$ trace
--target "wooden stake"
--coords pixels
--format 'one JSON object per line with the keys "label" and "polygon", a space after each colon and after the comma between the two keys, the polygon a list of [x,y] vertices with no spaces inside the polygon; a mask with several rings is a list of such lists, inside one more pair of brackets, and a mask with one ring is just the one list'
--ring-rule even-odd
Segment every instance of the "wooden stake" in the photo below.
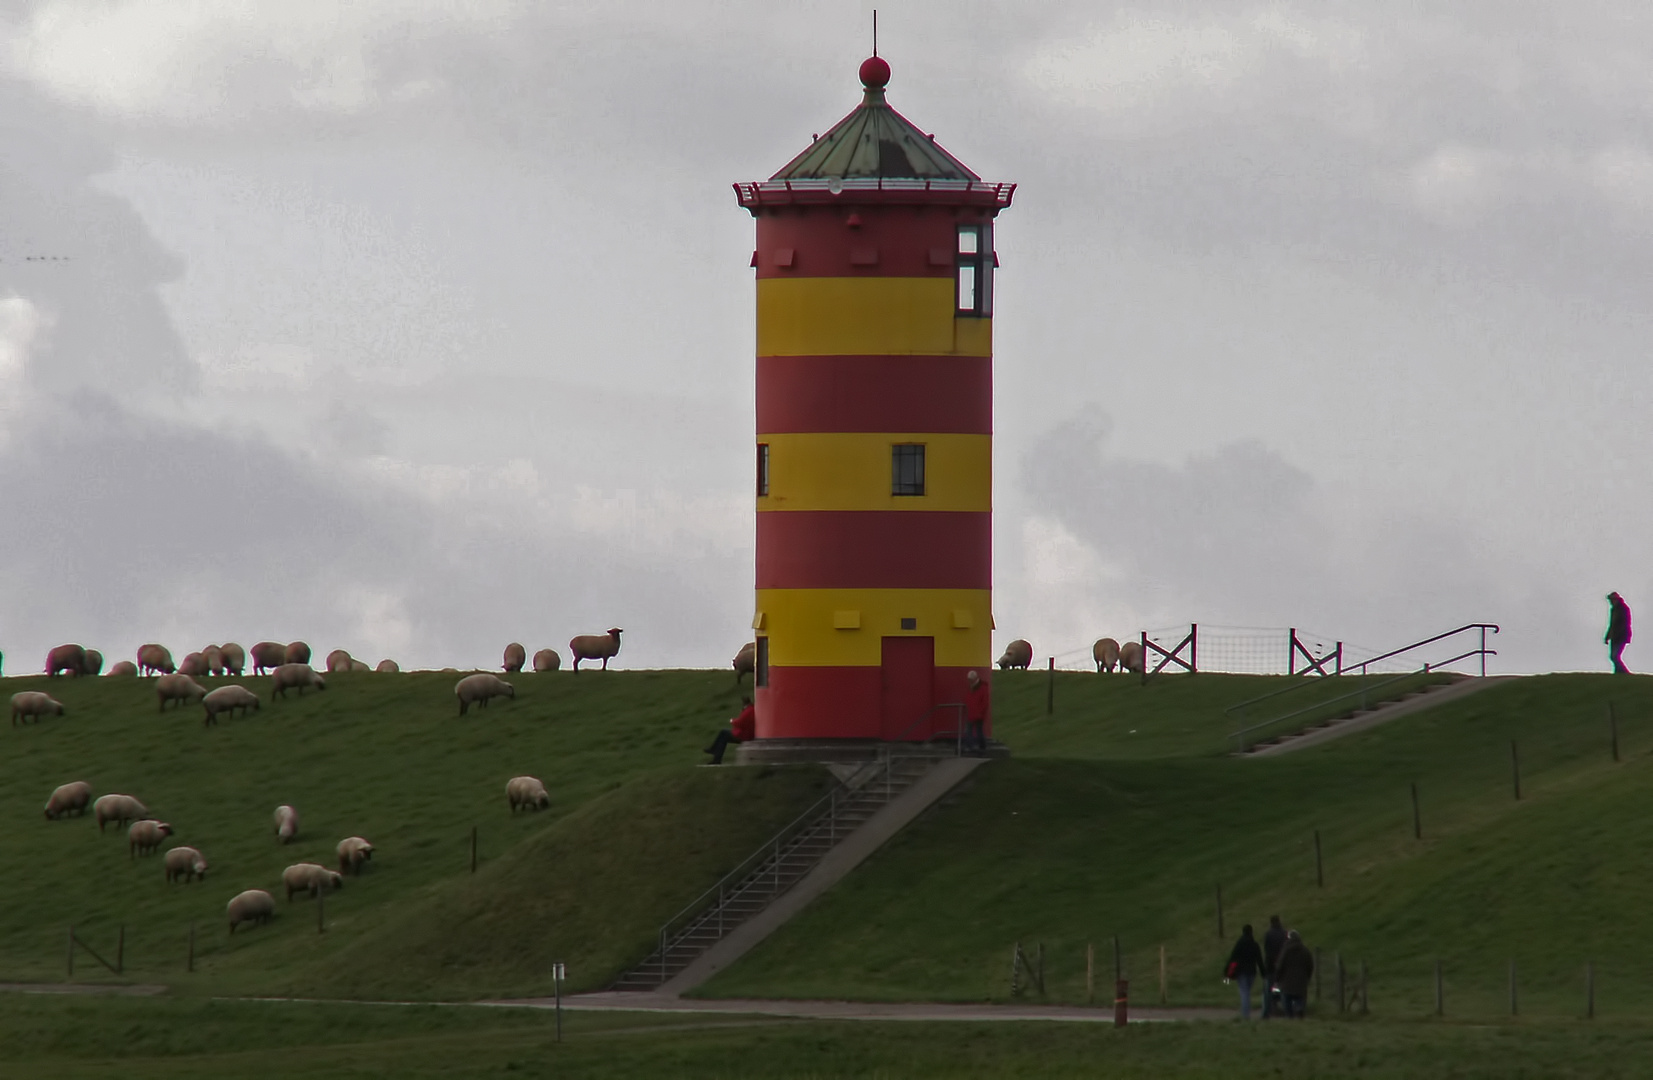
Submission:
{"label": "wooden stake", "polygon": [[1609,702],[1607,707],[1609,720],[1611,744],[1612,760],[1616,763],[1620,761],[1620,754],[1616,714],[1613,703]]}
{"label": "wooden stake", "polygon": [[1054,678],[1055,672],[1054,661],[1054,655],[1048,659],[1047,692],[1047,715],[1053,714],[1054,710]]}
{"label": "wooden stake", "polygon": [[1088,1005],[1094,1005],[1094,949],[1092,943],[1087,943],[1086,952],[1086,996]]}
{"label": "wooden stake", "polygon": [[1339,1013],[1346,1011],[1347,1002],[1345,994],[1345,969],[1340,952],[1335,955],[1336,973],[1337,1009]]}
{"label": "wooden stake", "polygon": [[1321,840],[1319,830],[1314,830],[1314,844],[1317,884],[1317,887],[1323,888],[1324,884]]}
{"label": "wooden stake", "polygon": [[1435,1015],[1439,1017],[1444,1017],[1444,988],[1441,961],[1437,958],[1434,965]]}
{"label": "wooden stake", "polygon": [[477,868],[477,826],[473,825],[471,832],[470,842],[470,872],[474,874]]}
{"label": "wooden stake", "polygon": [[1220,884],[1216,886],[1216,929],[1219,940],[1225,940],[1226,936],[1224,930],[1223,907],[1222,890]]}
{"label": "wooden stake", "polygon": [[73,924],[70,924],[68,930],[66,961],[67,972],[67,976],[72,978],[74,967],[74,955],[75,937]]}
{"label": "wooden stake", "polygon": [[1595,1014],[1595,986],[1593,962],[1587,962],[1586,967],[1586,1019],[1593,1019]]}
{"label": "wooden stake", "polygon": [[1518,801],[1521,800],[1521,789],[1518,750],[1516,741],[1512,740],[1510,744],[1511,754],[1514,799]]}
{"label": "wooden stake", "polygon": [[1115,981],[1118,982],[1124,978],[1121,949],[1119,937],[1116,934],[1113,938],[1114,963]]}
{"label": "wooden stake", "polygon": [[1509,994],[1510,1016],[1518,1016],[1517,968],[1513,957],[1509,962]]}
{"label": "wooden stake", "polygon": [[324,905],[325,887],[318,886],[316,896],[317,930],[318,934],[323,933],[325,928],[324,923]]}
{"label": "wooden stake", "polygon": [[1421,817],[1417,785],[1414,781],[1410,786],[1414,823],[1414,831],[1415,839],[1421,840],[1422,836],[1421,827]]}
{"label": "wooden stake", "polygon": [[196,942],[196,924],[194,920],[191,920],[189,928],[186,968],[187,972],[193,973],[194,969],[195,948]]}
{"label": "wooden stake", "polygon": [[118,929],[115,971],[116,975],[123,973],[124,941],[124,923]]}
{"label": "wooden stake", "polygon": [[1162,1005],[1168,1003],[1167,980],[1167,960],[1166,947],[1162,944],[1159,948],[1159,967],[1160,1001]]}

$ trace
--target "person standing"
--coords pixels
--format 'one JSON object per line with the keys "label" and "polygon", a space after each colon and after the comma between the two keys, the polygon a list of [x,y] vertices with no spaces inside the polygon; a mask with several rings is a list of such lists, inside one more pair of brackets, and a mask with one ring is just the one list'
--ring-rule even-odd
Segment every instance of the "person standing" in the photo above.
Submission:
{"label": "person standing", "polygon": [[1270,925],[1263,938],[1264,969],[1263,973],[1265,981],[1263,1011],[1263,1018],[1270,1018],[1275,1012],[1275,1000],[1272,990],[1278,959],[1287,939],[1287,932],[1277,914],[1270,917]]}
{"label": "person standing", "polygon": [[963,742],[965,752],[985,753],[987,746],[985,735],[985,726],[990,706],[990,691],[988,683],[981,679],[977,671],[971,670],[966,675],[967,687],[965,704],[966,730]]}
{"label": "person standing", "polygon": [[1242,927],[1242,935],[1232,949],[1225,968],[1225,978],[1234,980],[1239,986],[1241,1000],[1241,1020],[1249,1020],[1251,1013],[1251,993],[1257,974],[1264,968],[1264,955],[1253,935],[1253,928],[1249,923]]}
{"label": "person standing", "polygon": [[1281,990],[1283,1011],[1288,1018],[1302,1019],[1305,1015],[1307,994],[1314,969],[1314,956],[1303,942],[1298,931],[1294,929],[1288,932],[1285,943],[1278,958],[1273,978]]}
{"label": "person standing", "polygon": [[1616,591],[1608,594],[1607,598],[1610,610],[1608,628],[1603,641],[1609,646],[1609,653],[1615,674],[1626,674],[1630,673],[1622,661],[1622,652],[1632,638],[1631,613],[1627,604]]}
{"label": "person standing", "polygon": [[743,742],[751,740],[755,733],[755,710],[750,697],[742,696],[743,709],[736,717],[731,719],[729,728],[719,731],[713,741],[703,752],[712,755],[711,765],[721,765],[724,753],[730,742]]}

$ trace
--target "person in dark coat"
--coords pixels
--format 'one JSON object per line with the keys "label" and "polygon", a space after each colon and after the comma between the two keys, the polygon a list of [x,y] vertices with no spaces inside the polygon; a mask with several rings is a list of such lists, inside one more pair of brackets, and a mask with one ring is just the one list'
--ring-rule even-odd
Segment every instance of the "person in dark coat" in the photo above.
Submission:
{"label": "person in dark coat", "polygon": [[1253,928],[1248,924],[1243,926],[1241,936],[1232,949],[1225,968],[1225,978],[1234,980],[1238,984],[1241,998],[1241,1020],[1249,1020],[1251,1012],[1251,993],[1256,977],[1264,968],[1264,955],[1253,935]]}
{"label": "person in dark coat", "polygon": [[1281,991],[1283,1009],[1287,1017],[1302,1019],[1305,1014],[1307,995],[1314,968],[1314,957],[1303,942],[1298,931],[1294,929],[1288,932],[1285,944],[1277,960],[1273,978]]}
{"label": "person in dark coat", "polygon": [[702,751],[713,756],[710,765],[721,765],[724,754],[729,743],[750,741],[755,735],[755,710],[749,697],[742,697],[743,709],[735,718],[731,719],[729,728],[719,731],[712,744]]}
{"label": "person in dark coat", "polygon": [[967,689],[965,697],[965,713],[967,725],[963,743],[964,752],[985,754],[987,746],[984,732],[990,706],[990,690],[986,681],[982,680],[976,671],[972,670],[967,673]]}
{"label": "person in dark coat", "polygon": [[1274,994],[1270,992],[1274,979],[1278,959],[1287,939],[1287,933],[1279,915],[1271,915],[1269,928],[1265,933],[1262,946],[1264,957],[1264,973],[1265,983],[1263,1013],[1264,1018],[1270,1018],[1275,1010]]}
{"label": "person in dark coat", "polygon": [[1614,674],[1626,674],[1630,673],[1621,660],[1623,650],[1632,639],[1631,613],[1627,604],[1616,591],[1607,595],[1610,611],[1609,622],[1604,641],[1608,646]]}

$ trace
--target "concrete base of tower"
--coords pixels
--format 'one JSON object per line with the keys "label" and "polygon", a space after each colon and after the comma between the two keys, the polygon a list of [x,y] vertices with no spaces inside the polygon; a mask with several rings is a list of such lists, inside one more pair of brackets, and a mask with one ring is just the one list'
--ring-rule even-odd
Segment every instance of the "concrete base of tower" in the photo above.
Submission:
{"label": "concrete base of tower", "polygon": [[[959,748],[955,739],[947,739],[924,742],[911,741],[895,743],[882,740],[834,739],[776,739],[754,739],[738,745],[735,764],[838,763],[862,763],[876,759],[892,749],[903,756],[933,756],[938,758],[957,756]],[[984,756],[995,758],[1008,758],[1011,752],[1004,744],[990,740]]]}

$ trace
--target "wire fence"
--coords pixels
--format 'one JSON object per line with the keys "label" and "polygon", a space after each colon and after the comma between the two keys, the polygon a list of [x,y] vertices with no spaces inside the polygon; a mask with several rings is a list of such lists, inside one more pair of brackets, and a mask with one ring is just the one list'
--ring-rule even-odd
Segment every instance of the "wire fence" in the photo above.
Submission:
{"label": "wire fence", "polygon": [[[1197,629],[1198,670],[1238,674],[1281,675],[1302,672],[1311,666],[1303,651],[1318,659],[1332,656],[1341,644],[1335,636],[1302,629],[1227,626],[1199,623]],[[1145,633],[1147,641],[1170,653],[1192,633],[1192,623],[1125,633],[1114,639],[1119,646],[1132,641],[1140,642]],[[1066,671],[1096,671],[1095,643],[1055,652],[1055,668]],[[1349,656],[1359,654],[1356,659],[1378,655],[1380,650],[1342,644],[1345,667]],[[1035,657],[1034,666],[1048,665],[1049,654]],[[1390,669],[1381,664],[1372,666],[1373,674]],[[1401,660],[1394,665],[1396,670],[1409,670]],[[1335,673],[1336,665],[1328,662],[1326,672]],[[1150,650],[1150,669],[1156,663]],[[1293,640],[1300,646],[1294,655]]]}

